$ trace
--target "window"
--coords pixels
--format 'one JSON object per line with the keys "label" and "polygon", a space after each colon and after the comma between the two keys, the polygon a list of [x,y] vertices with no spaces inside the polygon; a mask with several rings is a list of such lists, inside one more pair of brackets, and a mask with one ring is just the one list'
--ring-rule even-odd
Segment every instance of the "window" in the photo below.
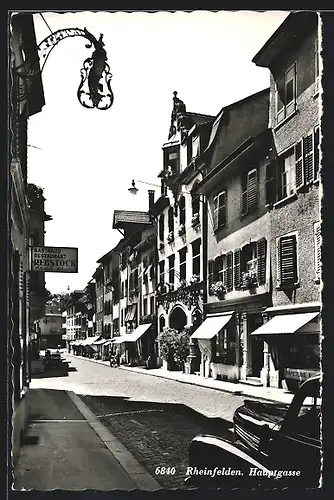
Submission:
{"label": "window", "polygon": [[123,328],[124,324],[124,309],[121,309],[121,325]]}
{"label": "window", "polygon": [[245,273],[249,278],[253,277],[253,284],[262,285],[266,283],[266,269],[267,247],[267,242],[265,238],[263,238],[255,242],[246,245],[241,249],[236,249],[234,252],[234,286],[237,291],[245,285]]}
{"label": "window", "polygon": [[154,314],[154,296],[151,296],[150,299],[150,313],[151,315]]}
{"label": "window", "polygon": [[208,286],[209,290],[214,281],[214,262],[213,260],[209,260],[208,263]]}
{"label": "window", "polygon": [[319,52],[319,45],[318,36],[316,36],[314,47],[315,53],[314,55],[315,59],[315,94],[318,93],[319,89],[319,81],[320,77],[319,60],[320,59]]}
{"label": "window", "polygon": [[251,212],[257,208],[257,170],[252,168],[246,175],[243,181],[242,204],[242,213],[243,215]]}
{"label": "window", "polygon": [[315,274],[316,280],[320,280],[321,276],[321,224],[322,223],[318,222],[314,224],[314,233],[315,255]]}
{"label": "window", "polygon": [[183,196],[181,196],[179,202],[179,225],[185,225],[186,218],[185,205],[185,197]]}
{"label": "window", "polygon": [[[280,198],[284,198],[289,196],[296,192],[296,165],[295,163],[296,157],[299,153],[298,147],[295,155],[295,150],[291,150],[287,155],[282,157],[280,162],[281,172],[280,174],[281,188]],[[298,158],[297,156],[297,161],[299,161]]]}
{"label": "window", "polygon": [[185,280],[186,278],[186,256],[187,248],[185,247],[179,251],[180,267],[179,266],[180,272],[180,280]]}
{"label": "window", "polygon": [[160,316],[159,321],[159,331],[162,332],[165,326],[165,320],[164,316]]}
{"label": "window", "polygon": [[192,198],[192,216],[193,218],[197,218],[199,222],[200,208],[200,195],[193,195]]}
{"label": "window", "polygon": [[285,75],[276,82],[276,116],[277,124],[289,116],[295,111],[296,107],[296,65],[294,64],[285,74]]}
{"label": "window", "polygon": [[175,148],[164,149],[164,169],[172,174],[176,174],[178,172],[179,166],[179,147]]}
{"label": "window", "polygon": [[220,228],[226,227],[227,220],[226,219],[226,191],[222,191],[221,193],[214,197],[213,202],[213,223],[214,229],[215,231],[219,229]]}
{"label": "window", "polygon": [[192,271],[193,275],[197,275],[200,276],[200,271],[201,267],[200,262],[201,258],[200,250],[201,252],[201,240],[199,239],[192,243]]}
{"label": "window", "polygon": [[174,212],[173,207],[169,207],[168,212],[168,231],[170,232],[174,231]]}
{"label": "window", "polygon": [[226,287],[227,283],[227,262],[226,255],[223,255],[216,259],[215,263],[216,270],[215,268],[216,276],[216,281],[221,281]]}
{"label": "window", "polygon": [[121,285],[121,299],[124,298],[124,282],[122,282]]}
{"label": "window", "polygon": [[159,262],[159,279],[160,283],[164,283],[165,279],[164,280],[165,266],[165,261],[163,260],[164,261]]}
{"label": "window", "polygon": [[161,214],[159,218],[159,236],[160,242],[163,242],[164,240],[164,214]]}
{"label": "window", "polygon": [[[231,291],[233,288],[233,252],[228,252],[227,254],[219,256],[214,262],[213,269],[213,281],[221,281],[225,286],[227,291]],[[209,268],[209,276],[211,270]]]}
{"label": "window", "polygon": [[314,176],[314,180],[317,180],[319,178],[320,158],[320,152],[319,133],[319,127],[316,127],[314,131]]}
{"label": "window", "polygon": [[200,140],[199,136],[195,136],[197,137],[193,137],[192,142],[192,158],[193,158],[197,157],[200,153]]}
{"label": "window", "polygon": [[174,284],[174,279],[175,271],[174,273],[175,261],[175,255],[172,255],[168,257],[169,273],[169,282],[170,284]]}
{"label": "window", "polygon": [[298,280],[297,271],[297,239],[295,234],[291,234],[277,239],[277,276],[278,286],[292,285],[296,284]]}
{"label": "window", "polygon": [[146,317],[147,313],[147,298],[144,298],[143,301],[143,315],[145,315]]}

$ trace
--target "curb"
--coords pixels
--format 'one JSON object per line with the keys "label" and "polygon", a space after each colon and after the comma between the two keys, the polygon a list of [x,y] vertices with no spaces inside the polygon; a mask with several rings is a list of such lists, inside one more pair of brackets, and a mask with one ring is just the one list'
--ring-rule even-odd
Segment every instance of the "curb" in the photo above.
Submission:
{"label": "curb", "polygon": [[[237,396],[241,396],[252,399],[267,402],[273,403],[290,404],[288,403],[284,403],[283,401],[269,397],[257,395],[249,394],[240,389],[229,388],[223,387],[214,387],[202,384],[197,382],[196,380],[192,381],[176,379],[162,374],[153,373],[148,370],[140,370],[129,367],[123,365],[119,365],[118,369],[126,370],[135,373],[152,376],[172,381],[204,388],[218,391],[230,394]],[[86,358],[79,356],[73,356],[72,354],[68,354],[74,358],[83,359],[94,363],[98,363],[105,366],[109,366],[108,362],[104,362],[99,360],[95,360],[90,358]]]}
{"label": "curb", "polygon": [[76,407],[104,444],[114,456],[139,490],[154,491],[163,488],[154,477],[144,469],[144,468],[116,437],[101,423],[82,400],[72,391],[66,391],[67,394]]}

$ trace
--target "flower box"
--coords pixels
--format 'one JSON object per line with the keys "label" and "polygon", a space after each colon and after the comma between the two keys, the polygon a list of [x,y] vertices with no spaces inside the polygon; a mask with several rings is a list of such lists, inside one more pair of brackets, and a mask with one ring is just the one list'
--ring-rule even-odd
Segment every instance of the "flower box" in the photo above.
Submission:
{"label": "flower box", "polygon": [[257,276],[255,272],[247,271],[242,273],[242,288],[250,289],[258,286]]}
{"label": "flower box", "polygon": [[186,231],[185,229],[185,225],[181,225],[178,230],[178,235],[180,236],[184,235]]}
{"label": "flower box", "polygon": [[222,282],[221,281],[217,281],[212,284],[209,291],[210,295],[213,295],[219,297],[217,298],[222,298],[225,296],[226,292],[226,288]]}
{"label": "flower box", "polygon": [[167,239],[168,243],[172,243],[174,240],[174,231],[170,231],[167,237]]}
{"label": "flower box", "polygon": [[189,282],[191,284],[199,283],[200,281],[200,276],[196,274],[195,274],[190,277]]}
{"label": "flower box", "polygon": [[197,213],[193,215],[191,220],[191,224],[193,227],[199,224],[200,222],[199,214]]}

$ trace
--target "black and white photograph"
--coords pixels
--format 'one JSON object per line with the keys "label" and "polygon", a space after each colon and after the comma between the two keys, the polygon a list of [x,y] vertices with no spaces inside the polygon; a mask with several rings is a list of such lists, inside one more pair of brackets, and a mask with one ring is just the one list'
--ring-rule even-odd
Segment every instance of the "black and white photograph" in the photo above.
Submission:
{"label": "black and white photograph", "polygon": [[322,75],[325,64],[322,55],[322,25],[320,12],[303,10],[81,11],[34,10],[8,11],[8,112],[9,134],[8,185],[8,353],[11,396],[10,423],[11,491],[144,491],[210,489],[243,490],[320,489],[322,485],[322,243]]}

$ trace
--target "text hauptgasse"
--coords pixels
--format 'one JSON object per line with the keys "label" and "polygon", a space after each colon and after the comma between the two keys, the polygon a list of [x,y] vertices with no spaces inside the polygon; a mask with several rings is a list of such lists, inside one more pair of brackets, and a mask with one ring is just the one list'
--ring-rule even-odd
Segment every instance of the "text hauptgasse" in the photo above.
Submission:
{"label": "text hauptgasse", "polygon": [[288,477],[295,476],[297,477],[301,475],[301,471],[299,470],[264,470],[257,468],[250,468],[249,472],[249,476],[259,476],[272,477],[278,479],[282,478],[283,477]]}
{"label": "text hauptgasse", "polygon": [[214,469],[210,469],[206,467],[202,469],[201,469],[197,467],[189,467],[188,465],[186,473],[187,476],[199,475],[202,476],[202,475],[214,477],[217,476],[240,476],[244,475],[242,471],[237,469],[233,469],[230,467],[225,467],[221,468],[215,467]]}

